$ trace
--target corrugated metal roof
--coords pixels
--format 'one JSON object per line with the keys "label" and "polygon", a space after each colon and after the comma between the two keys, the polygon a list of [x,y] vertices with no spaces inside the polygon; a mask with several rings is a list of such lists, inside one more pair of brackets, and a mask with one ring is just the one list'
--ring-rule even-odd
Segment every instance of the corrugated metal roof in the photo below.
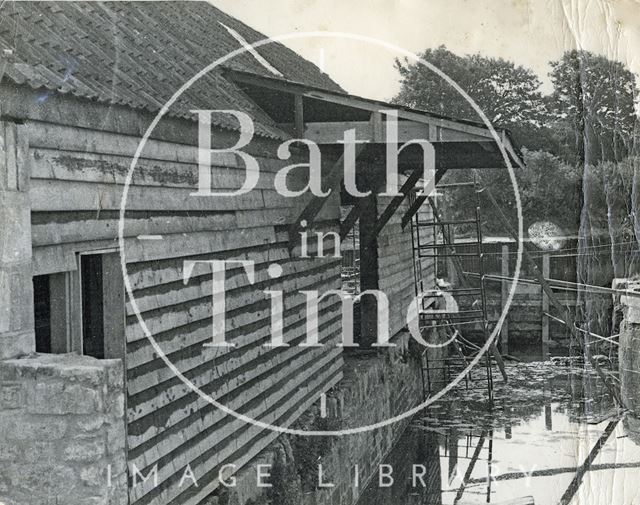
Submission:
{"label": "corrugated metal roof", "polygon": [[[0,11],[0,48],[4,50],[0,58],[7,61],[4,78],[42,90],[41,100],[45,101],[50,93],[65,93],[102,102],[124,105],[155,112],[192,76],[215,60],[239,48],[240,44],[223,24],[232,29],[250,43],[263,39],[263,35],[205,2],[75,2],[6,2]],[[259,109],[238,87],[224,78],[219,71],[213,71],[202,78],[181,96],[170,111],[171,115],[193,118],[189,110],[197,108],[242,110],[251,113],[257,123],[256,132],[278,138],[282,135],[270,118]],[[256,48],[258,53],[287,79],[330,90],[340,90],[339,86],[310,62],[278,42]],[[251,54],[243,53],[226,64],[234,69],[269,76],[273,74]],[[214,119],[219,126],[237,129],[235,120],[225,115],[217,115]]]}

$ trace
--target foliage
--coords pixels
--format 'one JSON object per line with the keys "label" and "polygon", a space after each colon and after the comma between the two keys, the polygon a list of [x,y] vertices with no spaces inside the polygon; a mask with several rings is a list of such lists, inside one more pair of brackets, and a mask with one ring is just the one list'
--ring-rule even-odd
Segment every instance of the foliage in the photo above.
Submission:
{"label": "foliage", "polygon": [[[458,56],[441,45],[435,49],[428,49],[420,56],[442,71],[461,87],[477,104],[493,124],[513,130],[517,137],[534,141],[543,140],[548,136],[542,127],[547,117],[545,102],[539,90],[541,83],[533,71],[500,58],[490,58],[479,55]],[[404,105],[462,119],[481,121],[477,113],[463,96],[446,81],[436,73],[420,63],[410,63],[406,60],[396,60],[396,67],[400,73],[402,86],[400,91],[393,101]]]}
{"label": "foliage", "polygon": [[567,148],[565,154],[569,160],[581,165],[595,164],[599,161],[620,161],[632,152],[634,134],[636,129],[637,117],[635,106],[637,94],[636,77],[623,64],[589,52],[573,50],[565,53],[560,60],[551,63],[552,70],[550,76],[555,90],[548,100],[550,114],[549,121],[555,125],[555,131],[561,141]]}
{"label": "foliage", "polygon": [[[534,151],[522,148],[525,168],[514,171],[523,212],[524,230],[537,221],[552,221],[566,231],[575,231],[576,213],[580,206],[579,197],[575,189],[580,177],[579,172],[572,166],[564,162],[560,158],[544,151]],[[516,200],[512,182],[506,170],[478,171],[479,183],[486,189],[480,194],[484,233],[490,235],[505,236],[505,228],[502,222],[501,213],[510,221],[511,226],[515,228],[517,223]],[[443,215],[454,216],[459,219],[469,219],[470,205],[459,205],[459,196],[451,192],[449,197],[441,198],[438,203]],[[454,182],[470,178],[464,171],[447,174],[445,182]],[[500,205],[500,210],[495,208],[488,197],[489,192]]]}

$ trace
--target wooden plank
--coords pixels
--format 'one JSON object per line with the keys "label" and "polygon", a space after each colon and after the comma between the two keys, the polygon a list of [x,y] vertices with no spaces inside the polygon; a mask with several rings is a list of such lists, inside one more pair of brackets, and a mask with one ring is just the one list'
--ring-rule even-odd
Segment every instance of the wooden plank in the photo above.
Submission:
{"label": "wooden plank", "polygon": [[[341,122],[305,122],[304,137],[315,142],[320,145],[331,145],[341,143],[344,139],[344,131],[355,129],[357,139],[377,143],[386,143],[386,128],[382,128],[376,131],[370,122],[362,121],[345,121]],[[433,136],[433,125],[407,120],[401,120],[397,122],[398,143],[403,143],[421,139],[428,140],[432,142],[453,142],[468,141],[487,142],[487,137],[483,135],[477,135],[448,128],[439,128],[437,136]],[[291,125],[282,125],[282,129],[291,129]]]}
{"label": "wooden plank", "polygon": [[[211,331],[209,321],[205,321],[201,324],[192,324],[188,327],[181,328],[166,335],[155,335],[154,339],[165,354],[180,363],[184,361],[180,356],[180,352],[185,356],[197,353],[204,353],[204,360],[214,357],[218,360],[227,360],[247,349],[266,344],[271,336],[270,320],[264,317],[249,328],[253,331],[247,331],[247,327],[239,326],[233,331],[229,331],[228,340],[234,342],[238,346],[216,349],[202,346],[211,340]],[[150,365],[158,358],[155,349],[145,340],[141,340],[135,345],[128,343],[128,369],[133,370],[139,367],[145,367],[135,373],[142,378],[149,371],[154,381],[167,372],[158,374],[150,371],[154,368]],[[304,312],[305,306],[303,302],[291,306],[283,315],[283,330],[285,342],[297,339],[304,335],[304,328],[307,321]],[[329,320],[328,311],[335,310],[338,314],[340,305],[336,299],[325,299],[320,303],[318,321],[319,326],[325,325]],[[158,362],[154,366],[162,368],[162,363]]]}
{"label": "wooden plank", "polygon": [[[274,190],[257,190],[243,195],[224,197],[198,197],[193,195],[193,191],[185,188],[138,186],[129,186],[126,209],[130,211],[142,210],[151,211],[224,211],[267,208],[288,208],[292,203],[292,199],[280,195]],[[29,193],[33,211],[86,211],[119,210],[123,193],[123,187],[111,184],[83,182],[34,179],[31,183]],[[65,195],[65,198],[55,198],[54,195]]]}
{"label": "wooden plank", "polygon": [[[210,427],[225,418],[225,414],[191,391],[177,385],[173,382],[164,385],[158,390],[157,403],[141,402],[134,397],[129,398],[129,416],[132,409],[140,407],[147,411],[151,411],[149,415],[130,418],[129,443],[131,449],[130,454],[133,459],[159,451],[164,455],[178,448],[183,442],[183,436],[198,433],[203,426]],[[268,396],[268,388],[279,383],[268,376],[253,375],[250,381],[245,380],[241,372],[231,375],[224,384],[219,377],[209,378],[209,382],[204,383],[198,382],[194,384],[207,394],[211,394],[222,404],[235,409],[241,408],[252,399]],[[311,350],[304,359],[309,360],[303,364],[295,361],[278,363],[277,374],[281,378],[294,372],[292,364],[298,363],[305,370],[311,362],[316,363],[323,355],[332,354],[341,361],[335,339],[324,339],[328,346],[326,350]],[[160,401],[170,394],[179,394],[180,398],[174,402]],[[296,388],[293,380],[291,386],[283,382],[278,389]],[[162,413],[162,423],[156,423],[158,413]],[[303,359],[298,348],[298,355],[287,359]],[[205,380],[207,376],[199,377],[198,379]],[[265,372],[263,363],[261,373]]]}
{"label": "wooden plank", "polygon": [[[306,222],[306,229],[310,228],[314,220],[327,201],[333,196],[339,200],[339,191],[343,176],[344,156],[342,153],[339,158],[331,164],[331,168],[327,171],[323,168],[322,187],[324,191],[331,190],[332,195],[328,197],[318,197],[308,192],[301,197],[300,201],[293,209],[292,216],[295,216],[289,229],[289,236],[290,248],[294,247],[298,244],[300,239],[299,234],[305,227],[301,223]],[[363,151],[365,146],[362,144],[355,145],[356,157]],[[325,158],[323,158],[323,167],[325,165]],[[339,219],[339,212],[337,216]]]}
{"label": "wooden plank", "polygon": [[[322,382],[338,370],[342,362],[335,362],[333,355],[327,355],[299,375],[298,387],[293,389],[293,394],[287,389],[281,388],[270,397],[270,401],[260,402],[256,405],[244,411],[245,415],[255,418],[259,417],[263,422],[272,423],[303,399],[308,390],[321,387]],[[188,459],[193,463],[197,457],[201,462],[192,465],[192,469],[198,481],[206,470],[213,468],[228,458],[236,449],[248,443],[250,439],[244,438],[236,439],[230,438],[226,444],[203,444],[191,449]],[[175,467],[181,468],[186,462],[177,458],[172,458],[172,464],[165,465],[158,468],[158,483],[162,483],[175,473]],[[136,500],[150,491],[155,487],[152,478],[133,489],[133,499]],[[233,419],[224,430],[229,436],[247,424],[241,420]],[[173,499],[179,490],[176,485],[169,494],[162,499]],[[318,370],[322,368],[329,363],[329,368],[326,374],[319,374]],[[267,405],[275,406],[269,415],[264,415]],[[257,428],[257,432],[262,431],[261,427]],[[220,432],[216,438],[220,440]],[[226,446],[222,450],[219,445]],[[283,399],[282,403],[278,402]]]}
{"label": "wooden plank", "polygon": [[[541,311],[542,313],[541,318],[542,332],[541,330],[542,355],[542,359],[546,360],[549,354],[550,339],[549,332],[549,319],[546,315],[549,311],[549,298],[547,293],[543,290],[541,290]],[[550,260],[549,253],[543,253],[542,258],[542,276],[547,280],[550,276]]]}
{"label": "wooden plank", "polygon": [[[124,185],[130,167],[131,157],[87,152],[63,151],[56,149],[32,148],[29,153],[31,168],[31,178],[106,183]],[[157,186],[198,189],[199,164],[172,160],[151,160],[143,158],[139,159],[131,176],[131,186]],[[245,168],[235,160],[235,156],[224,156],[218,155],[213,157],[211,171],[212,180],[215,181],[215,188],[222,190],[230,190],[240,188],[245,180]],[[255,189],[274,189],[275,174],[271,171],[262,170]]]}
{"label": "wooden plank", "polygon": [[5,163],[6,177],[6,188],[11,191],[18,191],[18,169],[16,159],[16,145],[17,129],[15,123],[8,122],[0,123],[4,128],[5,144],[6,148],[4,151]]}
{"label": "wooden plank", "polygon": [[[253,337],[251,342],[227,352],[222,356],[218,356],[208,348],[203,347],[201,342],[188,342],[175,353],[169,356],[172,362],[183,374],[187,374],[196,385],[206,386],[210,380],[226,377],[228,381],[232,380],[235,371],[255,361],[255,368],[241,376],[242,381],[248,381],[252,374],[258,374],[259,370],[258,365],[269,365],[274,368],[284,360],[291,359],[306,348],[289,346],[291,347],[274,348],[266,346],[271,335],[268,330],[270,321],[266,321],[265,325],[261,327],[262,338]],[[129,382],[129,395],[137,395],[168,381],[174,383],[171,387],[174,393],[184,392],[181,384],[175,384],[175,374],[156,358],[147,362],[145,366],[136,370],[134,364],[128,365],[128,371],[131,378]],[[330,345],[336,345],[340,332],[340,319],[336,305],[324,304],[322,308],[322,314],[316,321],[319,327],[320,340]],[[285,343],[300,343],[306,339],[305,331],[306,321],[290,313],[284,321],[285,326],[283,330]],[[141,403],[136,402],[138,408],[131,412],[131,420],[146,416],[144,405],[152,399],[146,395],[142,395],[147,399]],[[164,399],[156,398],[153,403],[155,407],[166,401],[177,401],[182,397],[158,392],[158,396]],[[269,356],[274,362],[263,363],[264,359]],[[142,349],[151,349],[149,344]],[[202,341],[210,340],[210,336]],[[169,387],[169,383],[162,387]],[[252,337],[247,335],[247,340]],[[206,369],[200,370],[205,365]]]}
{"label": "wooden plank", "polygon": [[22,124],[16,126],[17,143],[16,146],[16,159],[17,181],[17,189],[20,191],[28,191],[32,167],[29,155],[29,144],[28,131],[26,126]]}
{"label": "wooden plank", "polygon": [[363,244],[365,248],[370,244],[373,239],[377,237],[410,192],[414,190],[416,184],[423,174],[423,166],[415,169],[405,181],[399,191],[401,195],[395,196],[386,207],[382,213],[377,219],[372,232],[367,241]]}
{"label": "wooden plank", "polygon": [[294,124],[294,131],[296,138],[304,138],[305,133],[304,112],[304,108],[303,97],[299,94],[294,94],[294,115],[295,119]]}
{"label": "wooden plank", "polygon": [[[150,331],[155,334],[202,320],[210,320],[215,315],[221,315],[217,308],[213,308],[211,300],[212,282],[208,281],[185,291],[175,291],[175,296],[166,296],[166,292],[160,294],[150,293],[147,297],[147,301],[139,304],[143,308],[154,311],[148,315],[142,311],[143,317]],[[261,288],[257,288],[250,285],[245,285],[235,288],[231,286],[225,289],[226,307],[228,313],[246,306],[246,315],[250,321],[257,321],[260,314],[270,315],[270,306],[266,303],[267,299]],[[283,301],[285,310],[293,303],[298,303],[306,298],[299,290],[329,285],[334,285],[338,283],[327,276],[327,272],[323,267],[310,272],[305,275],[299,274],[283,283],[272,282],[267,288],[281,290],[286,294]],[[135,323],[126,327],[125,333],[128,342],[134,342],[145,338],[141,328]],[[260,308],[249,316],[255,303]],[[229,331],[236,322],[230,321]],[[128,312],[132,314],[132,309],[127,305]],[[156,313],[157,309],[162,309],[160,313]],[[337,269],[332,272],[338,274]],[[153,298],[160,298],[156,302]]]}
{"label": "wooden plank", "polygon": [[[509,318],[507,314],[504,320],[501,330],[501,349],[503,354],[509,354]],[[504,278],[509,276],[509,267],[510,261],[509,248],[508,244],[502,244],[501,261],[501,273]],[[505,309],[509,291],[509,284],[507,280],[503,279],[501,282],[501,306],[503,311]]]}
{"label": "wooden plank", "polygon": [[[218,402],[233,410],[241,410],[244,405],[261,398],[265,400],[262,404],[266,407],[269,401],[278,401],[276,394],[283,390],[292,390],[310,376],[302,374],[286,385],[286,379],[299,370],[307,370],[316,366],[320,368],[340,357],[340,351],[334,347],[329,350],[316,350],[312,352],[308,349],[292,349],[286,358],[280,358],[273,366],[273,374],[269,374],[269,365],[262,363],[259,370],[250,370],[247,376],[241,375],[232,377],[221,385],[219,381],[210,381],[210,385],[216,385],[215,397]],[[160,404],[154,408],[154,412],[171,411],[171,416],[162,431],[156,432],[153,438],[149,438],[150,433],[148,429],[144,432],[144,437],[129,436],[130,458],[139,467],[145,467],[176,450],[184,443],[183,436],[189,433],[206,435],[206,431],[210,432],[208,437],[212,443],[220,436],[219,430],[210,429],[229,416],[221,410],[209,407],[204,411],[202,410],[210,404],[188,390],[182,396],[191,401],[179,407],[174,403],[164,406]],[[154,423],[152,419],[128,420],[133,432],[139,432],[137,425],[147,422]],[[190,424],[181,423],[178,427],[176,413],[184,412],[188,416],[181,419]],[[212,392],[211,387],[199,386],[204,391]],[[172,387],[166,389],[166,394],[170,394],[176,389]],[[137,445],[133,439],[142,442]],[[130,399],[130,403],[136,400]],[[290,355],[295,352],[295,356]]]}
{"label": "wooden plank", "polygon": [[[201,255],[214,253],[281,242],[281,238],[277,234],[273,227],[252,228],[250,233],[229,233],[225,231],[197,232],[182,236],[178,234],[168,235],[161,240],[140,240],[131,238],[125,240],[125,249],[127,262],[153,261],[162,259]],[[118,242],[111,240],[102,241],[65,243],[58,245],[35,247],[33,251],[33,263],[34,275],[39,275],[74,270],[76,269],[75,260],[76,253],[101,249],[118,248]]]}
{"label": "wooden plank", "polygon": [[[139,236],[183,234],[187,232],[224,231],[240,232],[237,230],[274,225],[286,225],[290,214],[289,209],[277,209],[270,209],[239,211],[211,211],[168,214],[163,212],[127,212],[123,231],[125,238],[135,238]],[[117,240],[119,221],[117,211],[106,211],[97,216],[92,212],[78,212],[76,221],[68,212],[42,212],[34,213],[38,224],[32,224],[32,240],[35,247],[76,242],[85,242],[109,240],[113,241]],[[328,245],[326,250],[331,250]]]}
{"label": "wooden plank", "polygon": [[[240,447],[250,447],[250,449],[233,452],[227,452],[222,459],[234,459],[239,469],[248,462],[278,436],[278,432],[262,431],[255,427],[250,427],[247,431],[238,437],[238,443]],[[315,385],[306,389],[307,393],[299,403],[281,416],[277,423],[287,425],[296,419],[316,401],[320,393],[333,387],[342,377],[341,371],[335,371],[333,375],[326,379],[326,385]],[[192,493],[186,491],[177,498],[187,505],[198,505],[220,485],[216,477],[220,465],[211,468],[206,475],[207,478],[199,478],[199,489]],[[202,482],[207,483],[202,486]]]}
{"label": "wooden plank", "polygon": [[[176,352],[187,345],[202,344],[211,339],[210,317],[200,318],[209,313],[211,304],[210,300],[196,300],[195,308],[189,307],[189,312],[184,317],[184,325],[154,333],[154,338],[167,354]],[[249,333],[241,330],[243,321],[241,312],[228,315],[228,338],[236,344],[236,348],[225,348],[217,349],[216,356],[221,358],[226,354],[257,341],[265,341],[269,335],[269,318],[268,305],[265,300],[254,309],[256,319],[250,322],[255,330]],[[130,350],[131,357],[129,366],[133,368],[155,359],[153,349],[146,345],[146,340],[134,321],[130,319],[130,324],[126,330],[126,335],[129,340],[129,344],[140,343]],[[304,309],[306,301],[302,295],[294,295],[285,299],[286,309],[284,315],[285,328],[304,319]],[[323,279],[307,282],[300,282],[300,287],[323,290],[330,289],[336,289],[340,287],[340,279],[335,280],[331,279]],[[148,313],[149,324],[156,329],[166,319],[152,319]],[[334,305],[338,303],[338,297],[328,297],[319,304],[323,308],[325,303]],[[241,303],[242,298],[247,292],[238,294],[237,301],[232,298],[230,304]]]}
{"label": "wooden plank", "polygon": [[[416,197],[415,201],[411,204],[409,208],[404,214],[401,221],[402,227],[403,229],[409,224],[411,220],[415,215],[422,207],[429,195],[421,195]],[[435,182],[436,186],[445,174],[447,169],[437,169],[435,177]]]}
{"label": "wooden plank", "polygon": [[[279,241],[275,243],[270,243],[238,249],[230,249],[213,257],[218,259],[237,260],[245,260],[252,261],[257,269],[266,264],[275,262],[280,263],[287,263],[306,262],[315,263],[321,261],[326,262],[329,267],[337,261],[333,258],[320,258],[316,257],[317,244],[313,243],[309,245],[310,258],[290,257],[285,244]],[[183,282],[184,258],[168,258],[151,262],[144,262],[132,263],[127,266],[131,284],[134,290],[163,285],[174,282]],[[211,269],[209,263],[199,263],[194,266],[191,279],[195,281],[199,276],[211,276]],[[190,260],[201,260],[212,259],[212,255],[191,255]],[[328,242],[330,246],[334,242]],[[325,230],[334,229],[330,227]]]}
{"label": "wooden plank", "polygon": [[[249,462],[275,439],[280,434],[266,430],[260,433],[260,437],[255,437],[252,442],[250,451],[246,451],[239,454],[231,456],[240,469]],[[219,484],[215,476],[220,469],[216,468],[209,472],[212,477],[209,479],[205,479],[206,484],[200,486],[198,492],[184,498],[184,505],[198,505],[217,488]],[[317,389],[309,393],[306,398],[279,421],[283,424],[288,424],[299,417],[301,414],[310,408],[312,404],[316,402],[321,390]],[[325,391],[336,385],[342,378],[342,372],[336,372],[334,375],[327,379]]]}
{"label": "wooden plank", "polygon": [[[280,278],[272,280],[267,268],[271,261],[254,264],[254,283],[250,283],[243,267],[237,264],[228,266],[225,282],[225,293],[232,294],[236,289],[249,288],[258,293],[261,298],[266,300],[266,295],[261,294],[262,285],[268,285],[275,287],[285,286],[285,290],[294,289],[302,284],[302,276],[313,275],[324,275],[327,282],[340,280],[339,271],[341,263],[339,258],[322,258],[312,257],[279,263],[284,272]],[[134,291],[138,310],[143,313],[148,311],[173,305],[186,303],[201,298],[210,298],[212,293],[212,280],[210,272],[210,265],[200,263],[194,267],[194,272],[187,283],[181,278],[175,279],[171,282],[164,282],[156,288],[149,286],[142,292]],[[175,271],[175,275],[184,275],[184,264]],[[127,314],[134,315],[130,303],[127,307]]]}
{"label": "wooden plank", "polygon": [[[71,151],[118,155],[132,158],[141,140],[139,135],[125,135],[118,133],[88,129],[36,121],[31,121],[25,125],[28,129],[30,147],[56,149],[62,151]],[[185,143],[173,142],[151,139],[147,141],[141,154],[141,158],[182,162],[198,164],[197,136],[193,135],[193,143]],[[276,142],[254,138],[243,150],[259,159],[269,157],[273,159],[277,146]],[[243,166],[241,161],[232,153],[212,153],[212,164],[218,166]],[[217,130],[213,138],[213,148],[224,148],[226,144],[216,145],[220,141],[228,140],[229,134],[224,130]],[[278,166],[282,166],[282,160],[275,160]],[[233,133],[232,138],[237,139],[238,133]]]}
{"label": "wooden plank", "polygon": [[225,74],[234,81],[268,89],[294,94],[298,93],[310,98],[373,112],[378,112],[382,109],[396,109],[400,118],[420,123],[430,124],[476,135],[487,138],[491,138],[491,133],[483,124],[466,121],[457,121],[428,114],[424,112],[418,112],[380,101],[367,99],[343,93],[317,89],[306,85],[280,80],[234,70],[225,70]]}
{"label": "wooden plank", "polygon": [[[41,95],[41,90],[32,89],[27,86],[19,86],[9,83],[5,80],[0,88],[0,93],[3,97],[3,116],[30,119],[27,123],[36,122],[63,124],[95,130],[106,131],[141,137],[154,117],[155,113],[112,103],[106,104],[75,97],[67,93],[53,94],[48,96],[46,107],[42,107],[38,99]],[[173,142],[184,142],[196,137],[197,125],[194,120],[165,116],[151,134],[152,138],[157,138]],[[233,133],[222,130],[221,134],[226,134],[233,143]]]}
{"label": "wooden plank", "polygon": [[125,291],[119,253],[111,253],[102,255],[103,309],[103,314],[108,315],[104,321],[104,358],[109,359],[122,359],[125,371],[126,368],[125,310]]}
{"label": "wooden plank", "polygon": [[[203,359],[189,370],[180,370],[195,386],[215,393],[216,399],[231,395],[227,398],[234,398],[239,394],[236,390],[259,379],[270,380],[268,373],[271,367],[274,376],[283,367],[288,370],[287,362],[294,360],[305,359],[310,356],[317,357],[338,347],[339,318],[335,318],[323,326],[324,330],[320,340],[325,344],[325,348],[306,348],[297,346],[273,349],[260,346],[249,349],[246,353],[253,360],[244,359],[236,353],[233,357],[224,361]],[[136,433],[142,433],[139,443],[144,443],[148,438],[148,429],[151,425],[156,426],[153,422],[153,412],[170,407],[171,413],[160,428],[165,431],[188,417],[194,409],[194,403],[198,399],[191,396],[191,389],[174,376],[169,377],[162,383],[147,382],[144,388],[144,381],[133,382],[136,376],[129,374],[131,384],[136,386],[136,393],[131,392],[127,415],[130,423],[140,421],[145,428],[145,432],[136,429]],[[296,338],[296,342],[302,341],[306,336],[300,332]],[[180,408],[186,404],[189,408]]]}
{"label": "wooden plank", "polygon": [[[371,142],[382,143],[386,143],[386,128],[375,127],[371,121],[345,121],[343,122],[314,122],[305,124],[304,137],[319,144],[336,144],[344,141],[344,132],[352,129],[356,130],[356,139]],[[429,140],[429,129],[428,125],[423,124],[411,121],[398,121],[398,141],[402,143],[418,139]],[[485,140],[483,136],[478,138]]]}

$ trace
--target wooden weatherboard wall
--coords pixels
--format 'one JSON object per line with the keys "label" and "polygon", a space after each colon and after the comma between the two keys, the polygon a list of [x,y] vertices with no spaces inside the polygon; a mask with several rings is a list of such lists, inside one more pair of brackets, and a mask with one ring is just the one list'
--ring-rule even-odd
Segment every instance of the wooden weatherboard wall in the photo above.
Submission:
{"label": "wooden weatherboard wall", "polygon": [[[197,187],[197,154],[193,124],[172,120],[162,137],[150,140],[142,154],[129,191],[125,232],[129,278],[143,318],[164,353],[186,378],[218,401],[239,412],[265,422],[287,426],[341,378],[340,307],[339,297],[330,297],[319,304],[319,335],[324,347],[304,348],[294,345],[305,339],[305,297],[298,291],[340,289],[340,258],[299,258],[299,248],[289,255],[287,230],[296,200],[280,197],[273,188],[274,171],[289,163],[275,159],[277,143],[256,137],[247,151],[258,157],[262,172],[259,187],[247,195],[225,199],[189,196]],[[271,442],[278,433],[251,425],[224,413],[190,390],[160,359],[139,325],[130,302],[126,304],[126,344],[128,447],[130,469],[134,463],[144,476],[157,467],[157,487],[151,478],[130,489],[130,502],[135,505],[168,503],[198,504],[218,485],[216,477],[221,464],[243,465]],[[66,126],[39,116],[26,118],[31,174],[29,194],[32,208],[34,276],[75,270],[77,252],[116,248],[118,212],[125,176],[140,137],[126,128],[126,112],[119,121],[112,116],[102,129],[92,125]],[[211,271],[204,265],[197,266],[187,284],[183,280],[184,259],[252,259],[257,267],[253,286],[239,267],[227,270],[226,310],[227,340],[239,344],[236,348],[207,348],[202,345],[212,338]],[[265,289],[284,290],[284,337],[291,347],[272,349],[262,345],[270,340],[270,304]],[[245,174],[235,156],[216,156],[212,173],[216,189],[238,188]],[[317,229],[338,231],[339,201],[332,199],[319,216]],[[66,112],[88,106],[69,99],[60,104],[59,117],[64,118]],[[283,267],[283,276],[274,281],[267,274],[267,266],[275,261]],[[188,479],[180,488],[178,484],[188,464],[198,480],[198,488]],[[92,117],[108,117],[108,108],[95,105]],[[162,235],[162,240],[140,240],[141,235]]]}
{"label": "wooden weatherboard wall", "polygon": [[[378,250],[379,289],[383,291],[389,299],[390,319],[390,336],[394,335],[406,327],[407,310],[415,294],[414,265],[413,267],[414,255],[411,235],[412,231],[411,225],[406,226],[403,231],[401,224],[402,218],[410,206],[406,198],[382,230],[377,240]],[[435,285],[435,270],[434,261],[430,258],[421,260],[421,273],[424,284],[424,289],[433,289]],[[385,196],[378,196],[378,214],[380,215],[388,205],[393,197]],[[431,219],[431,210],[427,201],[419,211],[421,220]],[[423,229],[421,239],[422,243],[429,243],[432,231]]]}

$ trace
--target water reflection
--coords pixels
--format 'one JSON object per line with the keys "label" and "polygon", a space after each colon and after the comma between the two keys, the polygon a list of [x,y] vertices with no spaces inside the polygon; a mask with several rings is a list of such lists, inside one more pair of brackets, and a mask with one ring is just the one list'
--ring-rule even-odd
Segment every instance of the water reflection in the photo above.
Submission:
{"label": "water reflection", "polygon": [[637,481],[640,456],[637,431],[628,429],[638,425],[624,420],[619,422],[611,399],[594,374],[545,363],[532,363],[509,367],[510,385],[496,388],[494,407],[490,409],[480,392],[462,393],[458,398],[442,401],[413,421],[390,456],[383,462],[393,467],[394,484],[390,487],[380,487],[378,479],[373,479],[360,501],[361,505],[457,505],[488,503],[551,505],[559,504],[626,505],[640,502],[640,488]]}

